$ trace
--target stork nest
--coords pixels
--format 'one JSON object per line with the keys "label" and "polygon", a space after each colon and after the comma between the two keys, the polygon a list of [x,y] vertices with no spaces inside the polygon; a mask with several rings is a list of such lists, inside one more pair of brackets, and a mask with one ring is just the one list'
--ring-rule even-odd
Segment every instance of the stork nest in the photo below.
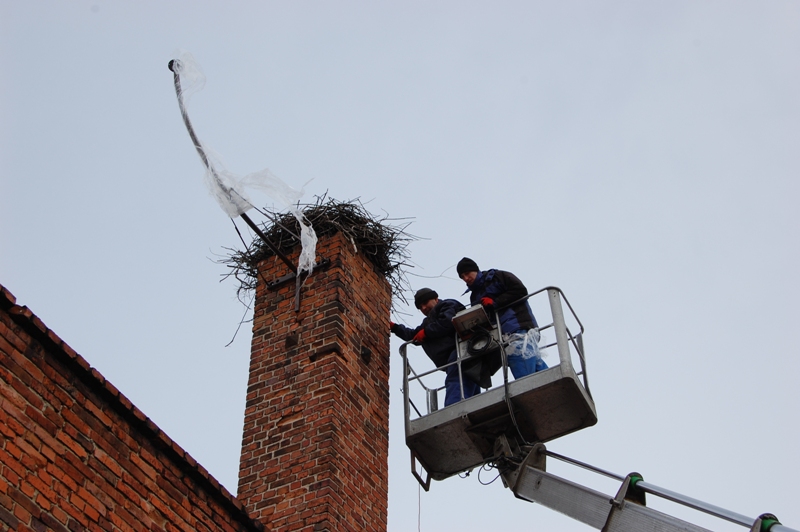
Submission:
{"label": "stork nest", "polygon": [[[392,288],[393,300],[400,300],[407,304],[404,294],[410,289],[405,270],[410,265],[407,245],[418,238],[405,232],[410,223],[386,216],[379,218],[370,213],[358,199],[342,202],[325,196],[317,197],[315,203],[298,206],[306,219],[310,223],[318,238],[341,233],[351,241],[359,252],[367,258],[379,273],[385,276]],[[257,266],[259,262],[277,254],[257,237],[244,251],[229,249],[230,254],[221,260],[230,270],[223,278],[233,277],[240,283],[237,292],[240,300],[251,297],[256,287],[258,273]],[[262,229],[272,245],[287,256],[299,245],[300,226],[293,214],[262,210],[262,214],[272,222],[263,225]],[[400,221],[400,226],[392,223]]]}

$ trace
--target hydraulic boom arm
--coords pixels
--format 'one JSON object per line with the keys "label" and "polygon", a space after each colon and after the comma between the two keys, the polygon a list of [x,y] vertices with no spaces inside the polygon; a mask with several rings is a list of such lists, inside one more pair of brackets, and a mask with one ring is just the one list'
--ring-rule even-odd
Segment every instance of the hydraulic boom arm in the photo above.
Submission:
{"label": "hydraulic boom arm", "polygon": [[[501,474],[504,482],[518,498],[538,503],[604,532],[707,532],[709,530],[645,506],[645,493],[664,498],[691,508],[746,527],[752,532],[799,532],[793,529],[782,525],[773,514],[763,514],[755,519],[691,498],[645,482],[639,474],[635,473],[622,477],[548,451],[543,444],[535,444],[521,463],[513,459],[514,454],[507,442],[499,442],[497,450],[506,455],[507,460],[500,460]],[[615,498],[546,472],[544,467],[547,455],[622,481],[622,484]]]}

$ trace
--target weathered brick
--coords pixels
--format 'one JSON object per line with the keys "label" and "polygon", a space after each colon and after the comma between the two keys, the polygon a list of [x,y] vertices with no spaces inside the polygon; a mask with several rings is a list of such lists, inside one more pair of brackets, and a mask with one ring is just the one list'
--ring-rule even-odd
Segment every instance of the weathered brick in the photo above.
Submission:
{"label": "weathered brick", "polygon": [[[311,530],[320,523],[320,507],[330,511],[323,520],[330,529],[382,531],[386,529],[388,429],[388,372],[389,344],[386,329],[392,293],[387,281],[340,234],[319,239],[318,255],[332,260],[329,269],[316,271],[303,285],[300,312],[294,312],[294,286],[282,286],[277,293],[258,286],[254,314],[252,347],[240,465],[239,498],[255,514],[279,530]],[[284,274],[285,265],[274,257],[259,264],[259,279],[272,279]],[[369,363],[361,359],[361,345],[368,346],[374,355]],[[369,467],[370,483],[361,478],[363,467]],[[369,427],[383,428],[366,430],[363,420],[369,418]]]}
{"label": "weathered brick", "polygon": [[0,507],[0,523],[8,526],[8,530],[19,530],[21,524],[17,518],[6,508]]}
{"label": "weathered brick", "polygon": [[[244,514],[242,505],[100,374],[51,331],[26,307],[13,307],[7,311],[0,307],[0,487],[0,530],[39,531],[60,531],[227,530],[237,532],[256,529],[255,524]],[[150,500],[161,500],[160,512]]]}

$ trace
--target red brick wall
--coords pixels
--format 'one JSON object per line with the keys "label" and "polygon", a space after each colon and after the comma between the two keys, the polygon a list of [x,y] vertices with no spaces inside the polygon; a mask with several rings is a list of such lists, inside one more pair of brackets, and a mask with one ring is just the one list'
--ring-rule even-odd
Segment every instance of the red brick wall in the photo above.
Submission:
{"label": "red brick wall", "polygon": [[259,530],[262,526],[248,517],[240,503],[97,372],[24,307],[16,306],[13,296],[0,285],[0,530],[111,531],[230,531]]}
{"label": "red brick wall", "polygon": [[261,263],[254,317],[252,350],[240,468],[238,497],[253,515],[267,521],[274,530],[386,531],[387,522],[388,474],[389,341],[388,324],[392,291],[386,279],[340,234],[319,239],[316,256],[332,260],[329,268],[315,271],[302,287],[300,312],[295,312],[294,281],[269,291],[264,284],[287,273],[285,265],[274,257]]}

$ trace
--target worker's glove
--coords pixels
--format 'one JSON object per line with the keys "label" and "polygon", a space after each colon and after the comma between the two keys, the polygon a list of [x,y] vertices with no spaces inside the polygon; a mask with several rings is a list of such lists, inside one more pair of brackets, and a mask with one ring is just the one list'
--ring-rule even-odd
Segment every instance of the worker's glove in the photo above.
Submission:
{"label": "worker's glove", "polygon": [[393,333],[395,330],[396,325],[394,322],[390,321],[389,324],[389,329],[390,333]]}
{"label": "worker's glove", "polygon": [[425,331],[424,329],[420,329],[412,339],[412,342],[416,344],[420,344],[424,341],[425,337]]}
{"label": "worker's glove", "polygon": [[482,306],[489,307],[493,307],[495,303],[493,299],[488,297],[482,297],[480,301]]}

